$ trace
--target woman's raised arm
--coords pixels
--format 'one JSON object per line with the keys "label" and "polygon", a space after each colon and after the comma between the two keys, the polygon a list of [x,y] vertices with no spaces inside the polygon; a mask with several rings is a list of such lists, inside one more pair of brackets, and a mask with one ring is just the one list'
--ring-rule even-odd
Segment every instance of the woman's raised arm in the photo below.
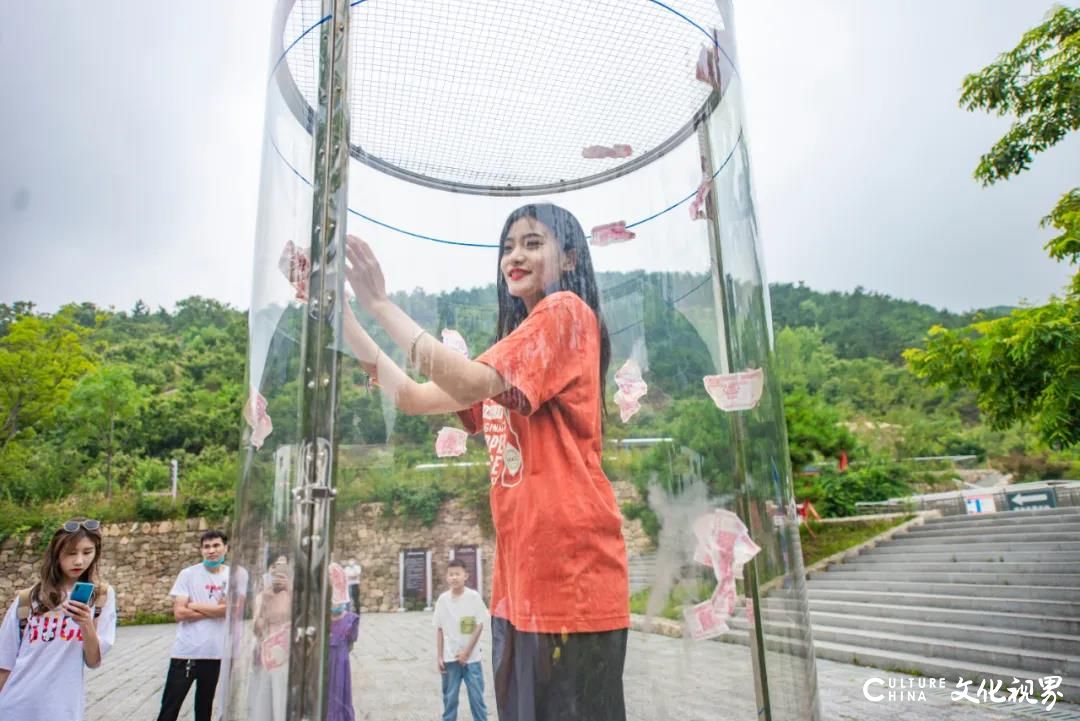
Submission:
{"label": "woman's raised arm", "polygon": [[377,366],[376,373],[380,386],[392,393],[396,403],[404,412],[414,414],[433,414],[465,409],[485,399],[496,396],[510,389],[510,385],[492,368],[464,357],[436,340],[388,298],[381,268],[370,247],[358,237],[349,235],[346,246],[347,266],[346,276],[361,306],[371,313],[395,343],[406,352],[408,360],[424,375],[431,379],[434,384],[417,384],[382,352],[348,309],[344,315],[345,338],[362,363]]}
{"label": "woman's raised arm", "polygon": [[[359,323],[350,309],[346,309],[343,319],[344,339],[361,363],[377,380],[380,387],[393,398],[396,406],[408,415],[433,415],[449,413],[467,409],[473,404],[491,396],[485,395],[473,399],[454,397],[435,382],[418,383],[411,378],[389,357],[382,351]],[[453,351],[443,348],[448,353],[472,365],[480,366],[482,370],[498,378],[498,374],[487,366],[469,361]]]}

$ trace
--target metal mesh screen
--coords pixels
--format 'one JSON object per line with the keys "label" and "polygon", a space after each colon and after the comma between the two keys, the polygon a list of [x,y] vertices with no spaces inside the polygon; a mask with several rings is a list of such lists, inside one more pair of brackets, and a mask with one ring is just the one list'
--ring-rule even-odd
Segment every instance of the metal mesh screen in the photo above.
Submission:
{"label": "metal mesh screen", "polygon": [[[543,0],[358,0],[351,9],[350,82],[351,142],[355,156],[409,178],[462,190],[559,189],[590,184],[648,162],[686,134],[698,112],[713,98],[713,87],[694,78],[700,49],[711,45],[710,33],[724,27],[715,0]],[[315,105],[314,59],[318,53],[319,0],[296,0],[282,37],[286,64],[300,94],[309,107]],[[633,152],[627,157],[585,158],[583,148],[628,144]]]}

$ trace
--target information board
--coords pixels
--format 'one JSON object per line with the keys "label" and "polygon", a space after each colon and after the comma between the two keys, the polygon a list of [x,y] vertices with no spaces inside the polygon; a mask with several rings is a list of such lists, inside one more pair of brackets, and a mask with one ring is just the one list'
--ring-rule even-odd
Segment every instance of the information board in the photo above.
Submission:
{"label": "information board", "polygon": [[428,575],[427,549],[406,549],[403,553],[403,582],[402,586],[403,600],[412,600],[426,603],[427,599]]}

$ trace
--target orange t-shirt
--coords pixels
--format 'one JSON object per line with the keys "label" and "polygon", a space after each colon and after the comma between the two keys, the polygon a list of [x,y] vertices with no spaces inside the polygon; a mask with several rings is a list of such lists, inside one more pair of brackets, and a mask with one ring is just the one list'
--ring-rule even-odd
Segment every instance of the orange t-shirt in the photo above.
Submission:
{"label": "orange t-shirt", "polygon": [[622,532],[622,519],[611,484],[600,467],[602,450],[599,369],[599,324],[591,308],[576,294],[564,291],[545,296],[514,331],[476,359],[497,371],[514,388],[494,399],[488,399],[459,414],[469,432],[483,431],[490,456],[491,506],[497,536],[491,607],[493,615],[507,619],[518,631],[547,633],[607,631],[629,627],[627,554]]}

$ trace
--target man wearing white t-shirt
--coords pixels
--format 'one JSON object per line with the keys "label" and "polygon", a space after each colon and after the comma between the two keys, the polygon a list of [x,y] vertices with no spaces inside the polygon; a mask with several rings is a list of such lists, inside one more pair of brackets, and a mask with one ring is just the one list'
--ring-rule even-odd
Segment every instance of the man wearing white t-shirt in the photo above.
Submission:
{"label": "man wearing white t-shirt", "polygon": [[195,721],[211,721],[211,713],[223,655],[226,630],[226,595],[230,569],[224,562],[227,551],[227,536],[220,531],[211,530],[202,534],[199,546],[204,561],[181,570],[170,592],[173,599],[173,612],[179,626],[172,652],[158,721],[175,721],[192,683],[196,684],[194,711]]}
{"label": "man wearing white t-shirt", "polygon": [[360,580],[362,572],[362,567],[353,557],[344,568],[346,578],[348,594],[355,613],[359,614],[361,610],[360,605],[359,594]]}
{"label": "man wearing white t-shirt", "polygon": [[484,686],[479,639],[487,618],[487,609],[479,593],[465,586],[468,575],[464,561],[454,559],[448,563],[447,582],[450,588],[439,596],[435,606],[434,625],[437,630],[437,663],[442,676],[443,709],[443,721],[456,721],[461,681],[465,682],[470,708],[474,721],[486,721],[487,715],[484,697]]}

